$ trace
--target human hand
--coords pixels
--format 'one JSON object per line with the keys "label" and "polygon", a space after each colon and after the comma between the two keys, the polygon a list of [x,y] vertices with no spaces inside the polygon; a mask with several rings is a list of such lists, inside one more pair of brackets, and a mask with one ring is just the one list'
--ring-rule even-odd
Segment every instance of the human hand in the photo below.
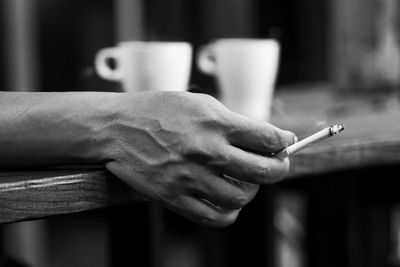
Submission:
{"label": "human hand", "polygon": [[106,168],[132,187],[146,198],[174,211],[198,223],[214,226],[225,226],[234,222],[242,208],[253,199],[258,190],[260,184],[267,184],[281,180],[288,172],[290,160],[271,157],[266,155],[280,150],[294,142],[295,137],[293,133],[282,130],[266,122],[254,121],[230,111],[211,96],[181,92],[150,92],[134,94],[120,94],[115,106],[118,111],[113,119],[104,128],[110,138],[104,150],[106,164]]}

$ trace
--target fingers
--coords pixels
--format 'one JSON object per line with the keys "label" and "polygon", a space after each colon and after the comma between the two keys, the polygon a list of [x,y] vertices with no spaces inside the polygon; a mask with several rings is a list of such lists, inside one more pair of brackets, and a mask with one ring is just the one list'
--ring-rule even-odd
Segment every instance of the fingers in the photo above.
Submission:
{"label": "fingers", "polygon": [[[115,162],[109,162],[106,167],[113,173],[122,179],[150,200],[156,201],[160,205],[168,208],[197,223],[217,227],[222,227],[234,223],[242,207],[252,199],[258,190],[258,186],[254,185],[249,185],[233,180],[228,181],[222,177],[214,176],[208,169],[203,166],[192,164],[189,167],[177,172],[189,176],[188,179],[184,179],[163,177],[165,180],[162,187],[154,184],[152,186],[141,184],[148,179],[139,179],[132,171],[127,171],[127,167]],[[179,183],[172,182],[169,186],[167,180],[177,180]]]}
{"label": "fingers", "polygon": [[173,205],[172,209],[194,221],[202,224],[214,226],[225,226],[234,222],[240,210],[253,199],[259,189],[259,185],[245,183],[230,177],[224,177],[216,173],[211,169],[199,164],[190,164],[183,170],[180,176],[185,178],[180,180],[181,189],[179,193],[169,198],[168,202]]}
{"label": "fingers", "polygon": [[217,172],[213,169],[200,164],[193,163],[186,166],[179,175],[179,184],[184,192],[200,199],[204,199],[217,206],[229,209],[241,209],[253,199],[259,189],[259,185],[246,183],[230,177],[225,176]]}
{"label": "fingers", "polygon": [[232,178],[226,178],[219,176],[211,174],[198,178],[202,180],[202,184],[197,189],[193,190],[194,195],[201,199],[204,199],[208,201],[217,206],[229,209],[241,209],[251,201],[255,196],[260,186],[254,184],[250,184],[240,183],[236,180]]}
{"label": "fingers", "polygon": [[230,125],[228,131],[228,139],[232,145],[248,150],[258,152],[262,154],[273,153],[279,151],[292,144],[296,141],[296,136],[291,132],[279,128],[271,124],[262,121],[252,120],[246,117],[233,113]]}
{"label": "fingers", "polygon": [[190,196],[184,196],[186,195],[180,197],[173,208],[176,212],[189,219],[197,223],[209,226],[219,227],[223,227],[231,224],[235,222],[240,211],[239,209],[233,210],[220,207],[214,205],[205,200]]}
{"label": "fingers", "polygon": [[287,175],[289,170],[289,161],[287,157],[283,159],[274,157],[266,157],[231,146],[225,146],[220,152],[220,158],[222,159],[216,161],[218,166],[216,166],[222,173],[250,183],[261,184],[267,184],[279,181]]}

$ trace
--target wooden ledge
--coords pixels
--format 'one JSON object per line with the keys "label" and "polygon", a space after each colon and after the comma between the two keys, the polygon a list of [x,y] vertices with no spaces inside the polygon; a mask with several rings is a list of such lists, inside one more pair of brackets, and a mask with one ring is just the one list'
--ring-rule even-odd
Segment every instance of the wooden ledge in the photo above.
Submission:
{"label": "wooden ledge", "polygon": [[319,85],[312,87],[290,89],[286,88],[278,93],[275,99],[273,110],[272,123],[282,128],[290,130],[296,133],[300,140],[324,127],[338,123],[343,123],[346,127],[343,132],[291,157],[291,170],[289,178],[299,178],[304,176],[317,175],[337,171],[341,171],[349,169],[358,169],[367,167],[400,164],[400,99],[399,94],[375,94],[353,95],[338,92],[326,85]]}
{"label": "wooden ledge", "polygon": [[107,171],[103,169],[89,169],[75,168],[77,169],[54,170],[21,172],[9,172],[0,174],[0,223],[12,222],[33,219],[62,214],[79,212],[106,207],[123,202],[135,200],[140,200],[140,197],[131,189]]}
{"label": "wooden ledge", "polygon": [[[296,179],[339,171],[352,170],[373,166],[382,166],[400,164],[400,107],[398,94],[373,99],[368,96],[356,97],[336,95],[328,86],[316,86],[292,90],[288,89],[279,91],[274,102],[272,122],[278,126],[295,132],[300,139],[326,126],[336,123],[344,123],[346,127],[345,131],[339,135],[329,139],[291,158],[291,166],[290,179]],[[78,212],[110,206],[119,203],[141,199],[136,193],[118,179],[104,169],[88,168],[77,168],[73,169],[57,169],[41,171],[0,173],[0,223],[19,221],[45,217],[53,215]]]}
{"label": "wooden ledge", "polygon": [[322,145],[304,152],[291,158],[291,169],[288,179],[299,179],[306,176],[313,176],[342,171],[360,169],[370,167],[387,166],[400,164],[400,136],[394,136],[390,138],[360,141],[343,141],[335,143],[335,145]]}

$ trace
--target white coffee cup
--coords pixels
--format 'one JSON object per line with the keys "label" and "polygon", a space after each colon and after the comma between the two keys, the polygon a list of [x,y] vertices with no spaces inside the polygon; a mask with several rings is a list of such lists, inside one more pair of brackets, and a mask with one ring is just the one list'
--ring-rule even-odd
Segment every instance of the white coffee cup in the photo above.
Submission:
{"label": "white coffee cup", "polygon": [[[119,43],[117,47],[105,48],[99,50],[95,58],[95,67],[98,74],[104,79],[121,82],[125,92],[150,91],[185,91],[188,86],[191,68],[192,52],[192,48],[190,44],[185,42],[156,42],[131,41]],[[111,68],[109,64],[109,60],[115,61],[115,68]]]}
{"label": "white coffee cup", "polygon": [[215,76],[217,81],[220,92],[220,99],[223,104],[233,111],[252,118],[263,120],[269,120],[272,101],[277,73],[279,62],[280,47],[278,41],[271,39],[219,39],[200,48],[197,55],[197,63],[198,67],[203,73]]}

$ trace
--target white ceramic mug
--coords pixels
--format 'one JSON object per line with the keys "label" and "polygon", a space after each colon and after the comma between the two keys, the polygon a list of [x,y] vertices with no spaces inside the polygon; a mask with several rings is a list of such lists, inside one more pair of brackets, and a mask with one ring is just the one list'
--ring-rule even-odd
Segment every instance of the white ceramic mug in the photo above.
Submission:
{"label": "white ceramic mug", "polygon": [[280,47],[278,41],[271,39],[219,39],[200,48],[197,55],[197,64],[199,69],[204,73],[215,76],[217,80],[220,93],[220,99],[223,104],[233,111],[252,118],[263,120],[269,120],[272,101],[275,84],[279,62]]}
{"label": "white ceramic mug", "polygon": [[[95,67],[98,74],[104,79],[121,82],[124,91],[128,92],[147,91],[151,90],[156,91],[183,91],[187,89],[191,70],[192,48],[190,44],[185,42],[152,42],[131,41],[119,43],[116,47],[100,49],[95,58]],[[115,68],[111,68],[109,64],[109,60],[115,60]]]}

